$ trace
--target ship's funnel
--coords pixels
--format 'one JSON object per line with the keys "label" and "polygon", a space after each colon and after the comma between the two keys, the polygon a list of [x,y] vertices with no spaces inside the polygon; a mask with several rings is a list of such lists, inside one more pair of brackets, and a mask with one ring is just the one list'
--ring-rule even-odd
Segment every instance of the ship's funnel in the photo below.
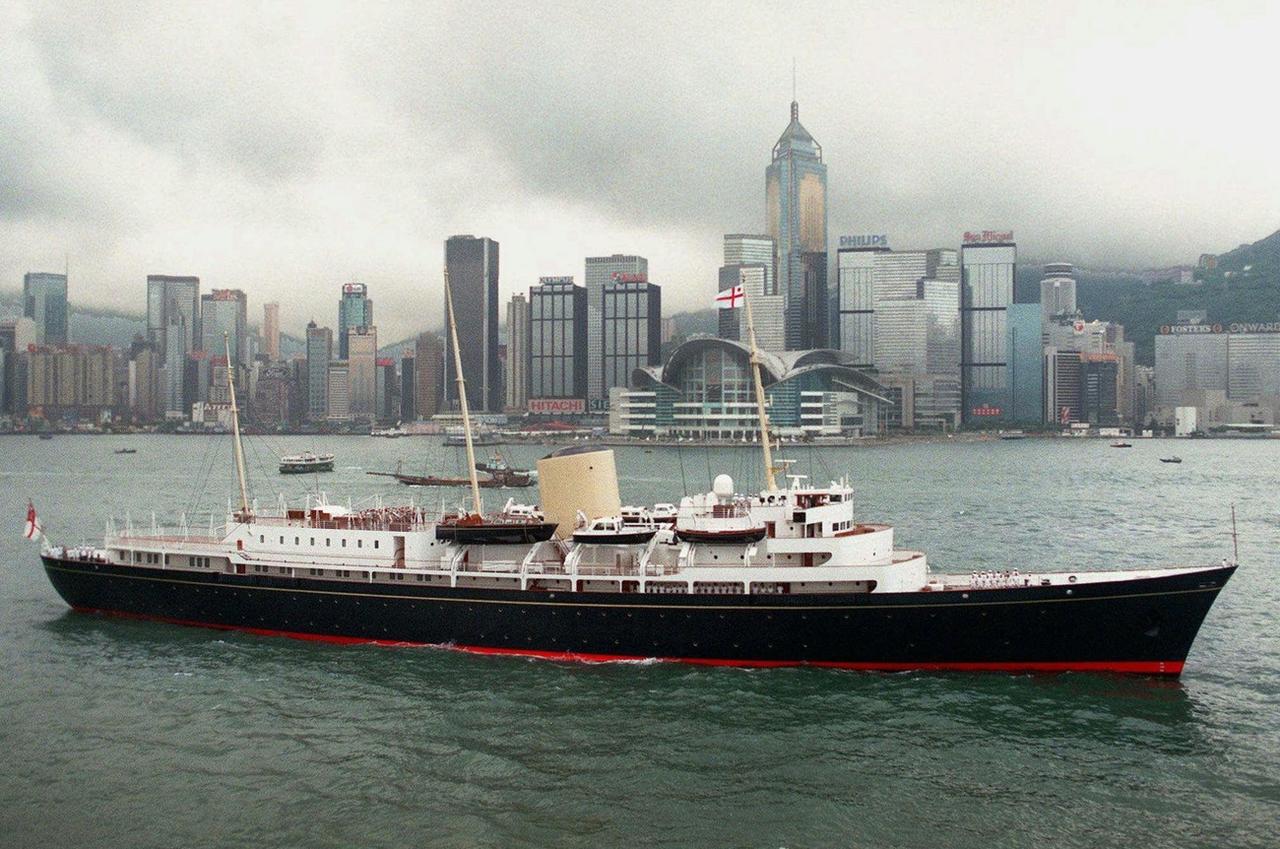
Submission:
{"label": "ship's funnel", "polygon": [[580,511],[588,521],[602,517],[620,515],[621,509],[614,452],[610,449],[577,446],[558,450],[537,461],[540,503],[547,521],[557,523],[557,536],[565,538],[572,534]]}

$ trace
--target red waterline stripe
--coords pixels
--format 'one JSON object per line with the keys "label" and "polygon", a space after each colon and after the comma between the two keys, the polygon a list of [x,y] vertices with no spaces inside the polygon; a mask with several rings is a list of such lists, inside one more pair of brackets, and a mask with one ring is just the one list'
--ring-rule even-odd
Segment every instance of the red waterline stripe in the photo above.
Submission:
{"label": "red waterline stripe", "polygon": [[417,647],[428,646],[479,655],[511,656],[562,662],[603,663],[653,660],[703,666],[750,668],[777,668],[806,666],[864,671],[900,672],[904,671],[1043,672],[1102,672],[1178,676],[1184,668],[1184,661],[1076,661],[1054,662],[1023,661],[1007,662],[899,662],[768,660],[674,657],[654,658],[646,656],[428,643],[322,634],[222,624],[120,611],[75,606],[77,612],[177,625],[245,633],[257,636],[278,637],[340,645],[372,645],[388,647]]}

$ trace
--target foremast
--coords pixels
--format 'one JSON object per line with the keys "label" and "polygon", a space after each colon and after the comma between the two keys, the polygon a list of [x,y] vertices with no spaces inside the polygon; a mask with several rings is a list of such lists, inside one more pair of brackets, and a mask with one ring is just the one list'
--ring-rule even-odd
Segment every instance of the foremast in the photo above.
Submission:
{"label": "foremast", "polygon": [[473,512],[476,517],[483,516],[483,504],[479,486],[466,390],[450,284],[447,263],[443,275],[446,298],[449,327],[453,350],[457,389],[462,417],[466,452],[466,459],[473,499]]}
{"label": "foremast", "polygon": [[777,491],[768,419],[760,369],[760,360],[755,337],[750,300],[745,285],[741,288],[746,313],[751,365],[763,457],[766,487],[769,492]]}
{"label": "foremast", "polygon": [[233,431],[233,452],[241,500],[240,520],[247,520],[250,514],[250,510],[247,492],[246,473],[239,421],[239,415],[234,380],[234,367],[231,360],[229,349],[229,334],[224,331],[224,349],[227,361],[227,375]]}

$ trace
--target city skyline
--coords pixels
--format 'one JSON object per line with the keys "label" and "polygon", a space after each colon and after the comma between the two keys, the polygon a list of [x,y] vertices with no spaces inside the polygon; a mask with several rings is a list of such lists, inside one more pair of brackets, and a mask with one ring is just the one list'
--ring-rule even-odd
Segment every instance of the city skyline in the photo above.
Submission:
{"label": "city skyline", "polygon": [[[14,182],[0,198],[0,288],[13,289],[27,271],[70,268],[76,302],[144,310],[134,283],[152,273],[197,274],[208,288],[244,289],[255,303],[279,301],[284,333],[301,337],[309,291],[354,277],[376,289],[387,316],[406,316],[440,290],[436,246],[452,232],[484,232],[505,244],[501,301],[545,276],[578,272],[583,257],[621,252],[648,257],[670,312],[697,309],[715,284],[724,232],[767,232],[759,198],[759,171],[791,94],[791,58],[799,64],[798,100],[830,166],[828,251],[841,233],[892,232],[898,245],[956,245],[963,227],[998,227],[1019,231],[1022,257],[1100,267],[1190,262],[1200,251],[1221,251],[1275,229],[1268,200],[1280,187],[1261,132],[1223,133],[1191,111],[1210,98],[1220,112],[1250,114],[1268,52],[1248,46],[1276,27],[1274,9],[1093,9],[1086,22],[1029,7],[1007,16],[981,7],[922,7],[903,13],[878,9],[874,37],[857,31],[868,10],[811,7],[813,28],[761,6],[696,14],[675,9],[652,23],[650,50],[668,71],[654,74],[632,61],[607,68],[584,58],[547,58],[590,27],[607,34],[621,25],[616,9],[587,10],[572,20],[509,9],[510,26],[531,36],[501,70],[478,65],[488,34],[448,7],[430,21],[412,10],[354,28],[341,10],[327,9],[297,21],[239,6],[216,13],[190,8],[100,16],[70,9],[18,7],[14,35],[3,43],[13,71],[0,111],[14,129],[0,149]],[[710,72],[703,52],[775,28],[782,34],[747,64]],[[379,133],[356,132],[328,120],[335,109],[355,114]],[[404,319],[379,324],[385,339],[404,338],[421,329]],[[326,95],[316,98],[310,77],[320,53]],[[460,132],[475,140],[473,153],[446,144]],[[233,50],[248,63],[232,74],[222,50]],[[266,40],[269,50],[240,50],[246,37]],[[438,116],[408,104],[430,101],[445,111]],[[931,63],[949,63],[965,73],[941,74]],[[1124,34],[1136,26],[1148,36],[1136,44]],[[1012,65],[1023,69],[1020,84],[1006,82]],[[455,95],[475,105],[449,112]],[[1054,32],[1054,50],[1043,51],[1042,35]],[[395,85],[376,97],[367,83]],[[919,69],[902,61],[932,55]],[[168,73],[150,73],[157,55]]]}

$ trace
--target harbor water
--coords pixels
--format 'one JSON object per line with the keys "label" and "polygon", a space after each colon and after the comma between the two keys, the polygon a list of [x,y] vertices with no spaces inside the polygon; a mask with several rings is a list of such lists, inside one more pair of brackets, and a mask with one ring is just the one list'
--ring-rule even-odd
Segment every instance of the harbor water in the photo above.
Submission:
{"label": "harbor water", "polygon": [[[1274,847],[1280,821],[1280,441],[1151,441],[1113,450],[1105,440],[934,441],[845,448],[788,448],[793,471],[824,481],[846,474],[856,490],[859,519],[894,523],[900,547],[923,549],[936,571],[1099,569],[1216,562],[1232,556],[1231,505],[1236,507],[1241,568],[1210,611],[1179,681],[1095,675],[885,674],[812,669],[744,670],[646,662],[589,665],[461,654],[443,649],[343,646],[75,614],[58,598],[40,569],[37,546],[19,535],[29,498],[54,541],[73,544],[100,538],[108,515],[140,525],[185,513],[194,528],[223,510],[235,486],[226,437],[0,436],[0,516],[10,516],[0,556],[0,847],[625,847]],[[323,491],[342,503],[376,497],[454,507],[467,491],[411,490],[365,471],[461,473],[460,452],[435,438],[267,437],[247,440],[253,495],[262,507]],[[758,454],[750,448],[616,448],[624,504],[673,501],[727,471],[742,490],[760,483]],[[305,450],[337,454],[333,474],[280,477],[276,457]],[[530,468],[547,446],[504,447],[509,463]],[[536,498],[536,490],[488,490],[488,503]],[[1176,451],[1182,464],[1158,462]]]}

